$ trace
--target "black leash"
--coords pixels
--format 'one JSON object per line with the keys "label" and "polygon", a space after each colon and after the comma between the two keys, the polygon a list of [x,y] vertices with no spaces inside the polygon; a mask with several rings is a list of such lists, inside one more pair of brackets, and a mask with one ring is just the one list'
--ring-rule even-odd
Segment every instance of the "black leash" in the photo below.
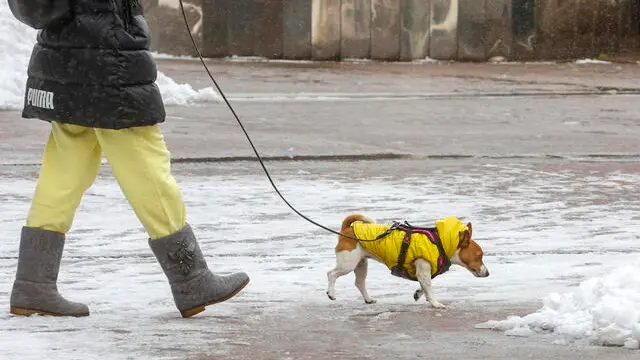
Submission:
{"label": "black leash", "polygon": [[284,196],[282,195],[272,179],[269,172],[266,168],[262,159],[238,116],[215,79],[208,68],[200,52],[191,32],[183,5],[183,1],[179,0],[180,7],[189,36],[203,66],[214,85],[233,115],[235,119],[241,128],[269,181],[275,191],[288,207],[298,215],[312,224],[334,234],[358,241],[376,241],[380,239],[365,240],[356,238],[329,228],[311,219],[300,212],[288,202]]}
{"label": "black leash", "polygon": [[409,248],[412,233],[416,232],[425,234],[432,243],[437,246],[439,252],[437,273],[431,276],[432,278],[447,271],[451,264],[440,240],[435,238],[433,234],[438,237],[436,229],[414,227],[405,221],[403,225],[395,221],[392,226],[384,232],[373,239],[359,239],[334,230],[316,222],[303,214],[293,207],[280,192],[271,177],[262,159],[238,116],[209,70],[199,50],[191,32],[184,9],[182,0],[179,0],[180,7],[189,36],[196,51],[205,70],[241,128],[244,134],[252,148],[262,168],[274,190],[290,209],[307,221],[331,233],[361,242],[372,242],[380,240],[396,230],[404,231],[405,233],[399,256],[398,265],[392,269],[392,274],[414,280],[408,274],[406,270],[403,266],[408,248]]}

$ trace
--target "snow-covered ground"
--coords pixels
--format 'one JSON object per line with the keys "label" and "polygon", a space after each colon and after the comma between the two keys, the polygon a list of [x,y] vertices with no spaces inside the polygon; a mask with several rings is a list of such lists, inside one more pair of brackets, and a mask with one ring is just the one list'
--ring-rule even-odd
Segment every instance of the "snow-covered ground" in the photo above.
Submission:
{"label": "snow-covered ground", "polygon": [[[436,217],[454,214],[474,223],[474,236],[484,249],[491,277],[476,279],[458,267],[434,281],[436,297],[453,309],[480,304],[489,308],[542,302],[542,308],[528,315],[495,319],[476,326],[481,329],[496,329],[513,336],[550,336],[558,344],[582,341],[637,349],[640,338],[640,244],[637,231],[640,227],[640,173],[612,171],[610,167],[557,166],[495,163],[438,167],[430,164],[427,174],[368,178],[345,176],[335,169],[321,174],[314,166],[277,181],[285,195],[305,214],[335,229],[346,214],[359,210],[382,221],[405,220],[424,226]],[[186,322],[177,316],[165,278],[147,246],[145,234],[112,177],[104,174],[86,194],[67,243],[58,286],[66,297],[89,304],[93,315],[86,319],[18,318],[0,311],[0,359],[66,359],[182,358],[179,353],[192,345],[207,356],[227,353],[236,340],[225,332],[227,326],[252,331],[251,325],[264,314],[287,314],[298,306],[324,311],[353,303],[348,312],[363,308],[351,275],[337,281],[337,304],[326,299],[326,271],[334,265],[335,237],[311,226],[291,213],[274,194],[263,177],[244,174],[208,175],[206,168],[191,171],[183,164],[178,176],[188,207],[189,218],[214,269],[224,271],[247,270],[253,281],[239,297]],[[0,309],[8,309],[9,294],[15,271],[19,235],[33,190],[35,170],[0,166]],[[0,109],[21,109],[29,57],[36,33],[14,19],[4,1],[0,5]],[[381,264],[370,264],[368,291],[380,301],[371,307],[383,313],[393,307],[429,310],[423,302],[415,304],[411,297],[416,284],[393,278]],[[159,73],[157,82],[167,105],[182,105],[219,100],[213,88],[197,90]],[[255,94],[244,96],[254,102],[321,97],[335,101],[344,94],[268,94],[259,99]],[[576,63],[592,64],[592,60],[580,60]],[[252,61],[241,57],[229,61]]]}
{"label": "snow-covered ground", "polygon": [[[638,262],[640,246],[636,229],[640,228],[639,174],[615,172],[560,170],[528,165],[487,164],[429,171],[428,176],[354,180],[334,174],[320,175],[312,169],[277,181],[283,193],[305,214],[336,229],[344,214],[359,210],[384,222],[407,220],[419,226],[446,214],[455,214],[474,223],[474,236],[484,249],[491,277],[477,279],[459,267],[433,281],[438,299],[454,308],[484,303],[493,308],[505,304],[537,302],[545,298],[546,308],[540,314],[493,325],[521,333],[528,326],[555,329],[559,336],[569,333],[575,338],[589,337],[602,344],[612,337],[622,340],[612,342],[633,347],[638,325]],[[60,288],[67,297],[90,304],[92,315],[87,319],[16,318],[0,312],[0,348],[7,349],[7,359],[37,358],[43,348],[83,346],[81,354],[98,354],[111,348],[109,359],[129,357],[143,358],[149,348],[168,346],[154,333],[170,333],[179,341],[186,336],[196,336],[192,342],[204,341],[206,334],[192,335],[211,325],[206,320],[180,323],[174,308],[166,281],[147,246],[145,235],[108,170],[85,195],[68,240],[60,277]],[[274,194],[263,177],[250,175],[207,175],[205,170],[177,174],[188,206],[188,214],[211,264],[223,271],[247,270],[253,281],[239,298],[208,312],[204,316],[226,317],[247,307],[273,314],[304,303],[323,308],[334,304],[325,297],[326,271],[334,265],[334,236],[317,229],[292,214]],[[35,182],[8,174],[0,180],[0,288],[8,293],[14,275],[19,234]],[[415,304],[411,297],[416,284],[394,278],[383,265],[370,264],[368,291],[379,300],[376,308],[427,306],[422,302]],[[359,305],[361,301],[350,276],[337,280],[337,303]],[[135,337],[125,341],[121,323],[135,324]],[[8,309],[8,295],[0,298],[0,309]],[[570,292],[573,288],[579,293],[572,295],[546,295]],[[222,343],[215,349],[224,349],[225,338],[216,340]],[[603,274],[604,279],[587,280]]]}
{"label": "snow-covered ground", "polygon": [[[1,1],[0,6],[0,110],[21,110],[23,105],[24,90],[27,78],[27,68],[32,49],[38,32],[16,20],[10,10],[6,1]],[[219,94],[211,87],[197,90],[188,84],[179,84],[159,71],[157,82],[165,104],[169,106],[178,106],[206,102],[215,102],[219,100]]]}

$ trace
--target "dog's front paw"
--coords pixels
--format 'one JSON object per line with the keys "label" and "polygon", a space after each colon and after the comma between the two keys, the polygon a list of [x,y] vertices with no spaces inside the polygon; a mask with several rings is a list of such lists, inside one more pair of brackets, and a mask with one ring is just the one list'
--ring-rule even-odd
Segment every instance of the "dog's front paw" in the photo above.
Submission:
{"label": "dog's front paw", "polygon": [[436,300],[431,300],[430,303],[434,308],[442,309],[446,308],[446,305],[443,304]]}
{"label": "dog's front paw", "polygon": [[378,301],[372,298],[369,299],[365,300],[365,303],[368,304],[374,304]]}
{"label": "dog's front paw", "polygon": [[326,293],[329,299],[332,300],[336,300],[336,297],[331,294],[328,292]]}

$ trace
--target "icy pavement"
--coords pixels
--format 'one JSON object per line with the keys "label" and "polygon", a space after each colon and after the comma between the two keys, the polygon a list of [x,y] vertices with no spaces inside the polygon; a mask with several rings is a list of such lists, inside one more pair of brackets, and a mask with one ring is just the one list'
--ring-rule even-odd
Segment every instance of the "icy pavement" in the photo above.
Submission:
{"label": "icy pavement", "polygon": [[[15,271],[19,232],[26,214],[48,128],[44,122],[20,119],[19,111],[0,111],[0,311],[0,359],[330,359],[516,359],[533,358],[615,360],[637,358],[637,351],[591,344],[635,345],[637,263],[640,251],[637,232],[640,219],[640,151],[637,97],[638,65],[609,64],[406,64],[209,61],[211,69],[227,93],[263,156],[281,160],[266,162],[281,190],[305,215],[336,229],[344,216],[359,210],[382,221],[405,220],[424,226],[442,215],[458,215],[474,223],[475,237],[486,251],[491,277],[478,280],[459,267],[435,280],[435,294],[450,308],[440,312],[412,299],[415,284],[392,277],[382,265],[371,263],[368,290],[380,302],[365,307],[350,275],[337,281],[337,302],[326,299],[326,271],[333,266],[335,238],[296,217],[274,194],[228,110],[217,101],[197,60],[159,60],[161,87],[174,89],[172,104],[197,106],[169,106],[167,122],[162,125],[188,205],[189,218],[212,265],[218,271],[248,270],[253,280],[242,294],[191,319],[181,319],[172,301],[168,285],[147,244],[145,235],[107,168],[84,198],[66,246],[59,286],[67,298],[89,303],[92,314],[86,319],[18,318],[8,315],[8,297]],[[508,334],[474,327],[487,322]],[[372,161],[343,161],[351,156]],[[292,161],[299,156],[317,161]],[[18,97],[15,84],[7,90]]]}
{"label": "icy pavement", "polygon": [[[253,281],[240,296],[187,321],[178,317],[165,279],[148,248],[143,231],[107,168],[84,198],[67,243],[58,285],[69,299],[88,302],[93,314],[85,319],[19,318],[0,313],[0,349],[4,349],[3,359],[36,359],[47,353],[49,359],[128,359],[213,358],[217,355],[247,354],[270,338],[272,348],[264,350],[266,358],[287,358],[282,349],[301,352],[315,336],[298,333],[323,331],[305,326],[329,327],[339,339],[341,325],[365,333],[373,331],[389,352],[408,359],[414,351],[433,352],[435,347],[409,333],[422,330],[403,327],[404,321],[394,317],[424,317],[444,329],[424,329],[431,336],[441,336],[438,331],[447,331],[448,321],[465,323],[452,327],[466,336],[510,342],[484,330],[470,330],[474,324],[511,315],[503,310],[519,304],[530,313],[545,295],[574,288],[579,282],[637,260],[640,253],[637,231],[640,226],[640,195],[636,192],[640,178],[636,163],[587,163],[500,161],[482,162],[420,160],[335,163],[298,162],[271,166],[281,191],[306,215],[335,229],[345,214],[360,210],[382,222],[405,219],[415,224],[427,224],[440,215],[455,214],[473,223],[475,239],[483,246],[491,277],[477,279],[458,267],[435,280],[435,294],[451,308],[441,313],[411,299],[415,284],[392,277],[383,265],[371,263],[368,279],[369,291],[379,302],[365,307],[350,275],[337,280],[337,302],[326,299],[326,271],[334,265],[335,237],[311,226],[291,213],[275,195],[262,175],[248,173],[255,163],[176,165],[177,177],[183,189],[189,216],[210,263],[220,271],[247,270]],[[5,166],[1,168],[0,249],[0,308],[8,309],[8,293],[15,270],[18,236],[32,194],[34,167]],[[344,343],[332,351],[333,357],[370,358],[376,354],[375,348],[349,350]],[[313,358],[317,344],[310,347],[309,357],[295,356],[290,358]],[[412,347],[401,351],[395,347],[399,341]],[[587,358],[597,349],[581,348]],[[624,353],[610,352],[607,356],[629,356]],[[384,169],[395,169],[391,174],[380,175]],[[391,331],[379,335],[379,326]]]}

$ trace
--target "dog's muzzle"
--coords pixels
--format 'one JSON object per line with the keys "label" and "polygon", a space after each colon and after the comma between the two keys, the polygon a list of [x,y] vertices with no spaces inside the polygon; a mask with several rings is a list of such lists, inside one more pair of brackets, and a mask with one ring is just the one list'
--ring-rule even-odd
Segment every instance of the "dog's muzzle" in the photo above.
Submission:
{"label": "dog's muzzle", "polygon": [[473,274],[477,277],[488,277],[490,273],[485,265],[484,265],[477,271],[472,271]]}

